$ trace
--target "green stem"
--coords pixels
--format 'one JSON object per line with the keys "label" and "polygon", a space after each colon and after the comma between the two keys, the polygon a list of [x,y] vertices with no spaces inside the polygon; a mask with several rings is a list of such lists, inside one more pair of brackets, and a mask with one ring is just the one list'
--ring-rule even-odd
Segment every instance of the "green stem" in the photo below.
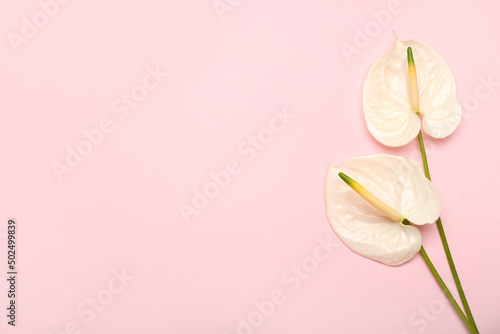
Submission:
{"label": "green stem", "polygon": [[[477,333],[479,332],[471,311],[464,292],[452,257],[445,234],[443,227],[440,216],[436,223],[438,228],[441,239],[446,255],[453,277],[463,305],[468,318],[471,324]],[[427,159],[424,143],[421,130],[418,135],[418,139],[422,157],[425,173],[426,177],[431,180]]]}
{"label": "green stem", "polygon": [[422,134],[421,130],[418,135],[418,139],[420,147],[423,163],[426,177],[430,180],[431,180],[428,164],[427,159],[425,148],[422,135]]}
{"label": "green stem", "polygon": [[454,298],[435,268],[428,256],[422,245],[420,252],[431,271],[445,293],[464,323],[472,334],[479,334],[478,330],[472,324],[467,318]]}

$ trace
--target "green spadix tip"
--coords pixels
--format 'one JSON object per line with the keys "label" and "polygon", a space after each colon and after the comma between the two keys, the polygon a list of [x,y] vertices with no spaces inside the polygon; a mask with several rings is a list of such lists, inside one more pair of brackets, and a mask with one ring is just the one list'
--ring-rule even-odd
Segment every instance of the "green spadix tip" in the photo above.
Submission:
{"label": "green spadix tip", "polygon": [[354,181],[354,180],[345,174],[341,172],[338,173],[340,174],[338,174],[341,179],[349,185],[351,185]]}
{"label": "green spadix tip", "polygon": [[407,49],[407,55],[408,63],[409,65],[413,65],[413,66],[415,65],[414,62],[413,56],[412,49],[413,48],[409,47]]}

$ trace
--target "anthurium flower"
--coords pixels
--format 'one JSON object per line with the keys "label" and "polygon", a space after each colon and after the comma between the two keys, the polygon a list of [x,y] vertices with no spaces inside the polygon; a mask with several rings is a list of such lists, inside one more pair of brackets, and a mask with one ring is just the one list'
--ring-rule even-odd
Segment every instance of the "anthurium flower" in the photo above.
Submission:
{"label": "anthurium flower", "polygon": [[[433,138],[444,138],[454,132],[461,120],[462,110],[457,96],[454,76],[447,62],[434,49],[424,42],[416,40],[401,40],[395,35],[396,39],[392,47],[380,56],[372,65],[365,80],[363,92],[363,108],[366,121],[369,130],[376,140],[387,146],[398,147],[407,144],[417,136],[421,128],[419,113],[422,117],[422,125],[425,132]],[[410,66],[407,51],[408,46],[412,48],[413,53]]]}
{"label": "anthurium flower", "polygon": [[361,255],[388,265],[394,266],[402,264],[413,258],[420,249],[422,242],[420,231],[415,226],[402,224],[403,220],[419,225],[434,223],[438,218],[441,211],[441,202],[435,187],[425,176],[420,168],[408,159],[389,155],[372,155],[349,158],[337,167],[330,167],[327,177],[325,195],[327,216],[334,231],[347,247]]}

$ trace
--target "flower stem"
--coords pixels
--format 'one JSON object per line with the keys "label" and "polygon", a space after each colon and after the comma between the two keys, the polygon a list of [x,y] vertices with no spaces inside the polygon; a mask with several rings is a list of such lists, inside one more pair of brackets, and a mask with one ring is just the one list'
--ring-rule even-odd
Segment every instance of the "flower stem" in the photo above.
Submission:
{"label": "flower stem", "polygon": [[[479,333],[477,326],[474,319],[461,284],[450,250],[448,244],[445,234],[442,222],[440,216],[436,222],[442,242],[446,255],[453,277],[463,305],[468,318],[476,333]],[[427,159],[424,143],[421,130],[418,135],[418,139],[420,148],[426,177],[431,180]]]}
{"label": "flower stem", "polygon": [[428,179],[431,180],[428,164],[427,159],[424,143],[421,130],[420,132],[419,130],[418,139],[420,148],[423,162],[425,174]]}
{"label": "flower stem", "polygon": [[477,329],[467,318],[454,298],[435,268],[428,256],[422,245],[420,252],[431,271],[445,293],[455,309],[469,330],[473,334],[479,334]]}

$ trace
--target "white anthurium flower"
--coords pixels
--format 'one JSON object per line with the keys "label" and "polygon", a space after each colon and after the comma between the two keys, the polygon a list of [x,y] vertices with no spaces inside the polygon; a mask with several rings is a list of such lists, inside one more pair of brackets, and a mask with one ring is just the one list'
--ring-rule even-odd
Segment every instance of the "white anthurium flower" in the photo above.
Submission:
{"label": "white anthurium flower", "polygon": [[358,254],[391,266],[401,265],[414,257],[421,247],[422,241],[420,232],[415,226],[403,224],[406,220],[417,225],[433,223],[438,219],[441,211],[441,202],[437,191],[433,184],[427,179],[419,167],[408,159],[389,155],[370,155],[350,158],[337,167],[330,167],[327,177],[325,195],[327,216],[333,229],[346,246]]}
{"label": "white anthurium flower", "polygon": [[[419,114],[422,114],[422,123],[424,131],[433,138],[444,138],[453,133],[459,124],[462,116],[462,110],[457,96],[454,76],[447,62],[434,49],[424,42],[416,40],[401,40],[395,35],[395,41],[392,47],[384,53],[372,64],[365,81],[363,91],[363,109],[368,129],[375,139],[386,146],[397,147],[405,145],[417,136],[421,128]],[[413,77],[407,56],[408,47],[412,48],[414,57],[413,70]],[[417,101],[412,103],[410,93],[412,89],[416,92]],[[412,88],[412,79],[414,83]]]}

